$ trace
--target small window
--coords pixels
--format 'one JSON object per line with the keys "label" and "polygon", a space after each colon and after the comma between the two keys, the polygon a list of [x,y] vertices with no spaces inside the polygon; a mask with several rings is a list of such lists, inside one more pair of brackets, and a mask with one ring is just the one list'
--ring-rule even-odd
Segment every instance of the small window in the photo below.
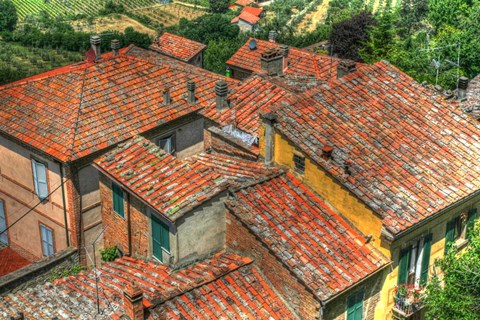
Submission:
{"label": "small window", "polygon": [[173,155],[175,151],[174,144],[174,137],[175,136],[171,135],[170,136],[159,139],[157,145],[158,143],[158,146],[168,153]]}
{"label": "small window", "polygon": [[41,232],[42,245],[43,255],[48,257],[54,254],[54,248],[53,233],[52,229],[49,228],[41,224],[40,226]]}
{"label": "small window", "polygon": [[114,183],[112,183],[113,204],[113,208],[114,212],[121,216],[123,219],[124,215],[124,206],[123,195],[123,191],[121,187]]}
{"label": "small window", "polygon": [[8,241],[7,228],[6,217],[5,212],[4,203],[1,199],[0,202],[0,246],[1,248],[1,244],[8,245]]}
{"label": "small window", "polygon": [[304,174],[305,170],[305,159],[304,157],[300,155],[294,154],[293,157],[294,164],[295,168],[295,172],[302,174]]}
{"label": "small window", "polygon": [[49,195],[47,179],[47,169],[45,164],[32,159],[32,165],[34,181],[35,191],[39,198],[42,200],[46,199]]}
{"label": "small window", "polygon": [[347,300],[347,314],[346,319],[349,320],[362,320],[363,318],[363,306],[364,294],[363,290],[361,290],[349,296]]}
{"label": "small window", "polygon": [[426,236],[412,242],[411,245],[400,251],[398,267],[398,284],[403,284],[412,285],[416,288],[423,286],[427,283],[432,242],[432,234],[427,234]]}
{"label": "small window", "polygon": [[445,243],[445,252],[450,248],[453,243],[457,243],[457,245],[461,245],[466,242],[469,237],[469,235],[474,227],[477,216],[477,209],[473,208],[468,211],[461,214],[448,222],[446,226]]}

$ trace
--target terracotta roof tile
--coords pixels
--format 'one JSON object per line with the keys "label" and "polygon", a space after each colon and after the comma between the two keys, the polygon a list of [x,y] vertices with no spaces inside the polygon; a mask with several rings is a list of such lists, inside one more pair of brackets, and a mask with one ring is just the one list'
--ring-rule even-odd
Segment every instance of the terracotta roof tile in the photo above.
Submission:
{"label": "terracotta roof tile", "polygon": [[0,277],[22,268],[32,263],[21,256],[9,247],[1,248],[1,242],[0,245]]}
{"label": "terracotta roof tile", "polygon": [[253,260],[230,253],[222,252],[210,258],[179,270],[175,270],[159,264],[128,257],[124,257],[113,262],[107,263],[97,270],[98,279],[100,304],[102,315],[97,315],[95,281],[95,271],[89,271],[78,275],[56,280],[50,284],[42,285],[0,297],[0,318],[4,319],[14,315],[17,311],[23,312],[27,319],[49,319],[54,317],[75,319],[81,316],[88,318],[103,319],[120,319],[124,313],[123,298],[123,291],[127,283],[135,282],[143,292],[144,305],[157,305],[198,287],[211,283],[216,284],[215,280],[220,279],[243,266],[250,264]]}
{"label": "terracotta roof tile", "polygon": [[[0,131],[34,147],[62,161],[71,161],[88,155],[177,118],[199,110],[215,101],[214,84],[223,77],[170,58],[159,55],[153,52],[133,47],[119,56],[108,58],[111,54],[106,54],[104,59],[98,63],[85,62],[60,69],[0,87]],[[196,96],[197,101],[194,106],[186,102],[187,83],[190,79],[197,82]],[[172,102],[169,106],[163,105],[162,89],[169,88],[171,92]],[[228,80],[231,84],[236,81]]]}
{"label": "terracotta roof tile", "polygon": [[357,283],[387,264],[387,259],[370,244],[365,244],[366,240],[302,183],[291,174],[288,173],[237,191],[232,199],[227,201],[227,205],[269,248],[278,258],[322,300],[326,300]]}
{"label": "terracotta roof tile", "polygon": [[142,137],[135,137],[106,154],[95,161],[97,167],[112,177],[122,185],[171,220],[176,220],[184,213],[217,195],[226,189],[241,178],[252,179],[275,173],[278,169],[267,169],[261,164],[221,155],[204,154],[188,158],[184,160],[178,160],[173,156],[167,153],[148,140]]}
{"label": "terracotta roof tile", "polygon": [[[279,107],[276,112],[279,116],[278,129],[297,146],[328,171],[376,212],[382,215],[384,225],[391,233],[396,234],[480,189],[480,167],[477,160],[480,153],[480,137],[474,123],[460,112],[428,91],[402,72],[386,62],[380,62],[370,66],[364,66],[355,72],[317,87],[311,88],[299,95],[296,103]],[[321,149],[327,144],[334,147],[333,160],[324,161]],[[347,159],[351,162],[350,174],[346,174],[344,167]]]}
{"label": "terracotta roof tile", "polygon": [[160,37],[159,36],[149,48],[172,57],[177,58],[183,61],[187,62],[199,53],[206,48],[206,45],[183,37],[166,32],[164,32]]}
{"label": "terracotta roof tile", "polygon": [[254,1],[252,0],[237,0],[235,3],[236,5],[245,7],[246,6],[252,3],[254,3]]}
{"label": "terracotta roof tile", "polygon": [[277,294],[266,282],[265,278],[257,268],[250,265],[240,268],[208,284],[204,285],[166,302],[151,311],[152,319],[181,319],[190,318],[207,320],[212,319],[294,319],[296,318],[289,310]]}
{"label": "terracotta roof tile", "polygon": [[260,19],[260,17],[264,9],[260,8],[248,7],[247,6],[243,8],[239,15],[231,20],[231,23],[235,23],[239,21],[237,20],[242,20],[248,22],[248,23],[253,25],[257,23]]}

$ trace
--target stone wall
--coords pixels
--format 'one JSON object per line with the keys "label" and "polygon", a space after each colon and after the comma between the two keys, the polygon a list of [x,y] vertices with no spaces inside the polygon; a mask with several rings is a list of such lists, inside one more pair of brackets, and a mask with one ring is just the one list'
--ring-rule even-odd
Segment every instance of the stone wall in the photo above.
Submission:
{"label": "stone wall", "polygon": [[79,265],[79,257],[77,249],[73,248],[69,248],[52,256],[39,261],[17,270],[2,277],[0,277],[0,295],[19,291],[28,288],[43,284],[52,280],[52,276],[56,274],[61,274],[65,271],[69,270],[74,266]]}

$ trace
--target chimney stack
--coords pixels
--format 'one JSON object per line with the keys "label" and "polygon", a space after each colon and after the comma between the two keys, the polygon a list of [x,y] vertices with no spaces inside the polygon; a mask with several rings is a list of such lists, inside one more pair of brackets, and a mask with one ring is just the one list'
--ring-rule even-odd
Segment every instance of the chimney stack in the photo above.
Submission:
{"label": "chimney stack", "polygon": [[463,100],[466,98],[467,88],[468,90],[469,79],[466,77],[463,76],[459,78],[458,83],[458,90],[457,92],[458,100]]}
{"label": "chimney stack", "polygon": [[277,116],[272,113],[268,113],[264,115],[265,123],[265,165],[267,166],[271,166],[273,162],[274,152],[274,146],[273,146],[275,130],[274,129],[274,123],[276,122]]}
{"label": "chimney stack", "polygon": [[191,104],[195,104],[195,82],[191,80],[187,82],[187,86],[188,94],[187,102]]}
{"label": "chimney stack", "polygon": [[350,60],[340,60],[337,67],[337,78],[340,78],[346,75],[356,71],[356,64],[354,61]]}
{"label": "chimney stack", "polygon": [[171,104],[170,88],[164,88],[162,94],[163,92],[163,105],[167,106]]}
{"label": "chimney stack", "polygon": [[228,91],[227,82],[223,80],[220,80],[215,83],[216,103],[216,110],[219,111],[224,109],[228,106],[227,101],[227,97]]}
{"label": "chimney stack", "polygon": [[267,50],[261,54],[261,66],[262,70],[266,71],[270,75],[282,75],[284,68],[284,52],[279,48],[272,48]]}
{"label": "chimney stack", "polygon": [[289,47],[287,45],[283,45],[279,48],[282,50],[283,54],[283,71],[285,71],[288,67],[288,63]]}
{"label": "chimney stack", "polygon": [[114,57],[118,56],[120,47],[120,41],[117,39],[112,39],[111,42],[112,56]]}
{"label": "chimney stack", "polygon": [[268,36],[269,43],[270,42],[275,43],[276,41],[276,31],[272,30],[270,30]]}
{"label": "chimney stack", "polygon": [[322,159],[323,157],[326,161],[327,160],[331,159],[333,151],[333,146],[327,144],[322,147]]}
{"label": "chimney stack", "polygon": [[95,61],[97,61],[101,59],[101,53],[100,46],[101,40],[100,36],[96,35],[92,35],[90,38],[91,47],[93,50],[95,54]]}
{"label": "chimney stack", "polygon": [[142,291],[134,282],[127,284],[124,290],[124,307],[126,315],[132,320],[143,320],[144,318],[143,295]]}

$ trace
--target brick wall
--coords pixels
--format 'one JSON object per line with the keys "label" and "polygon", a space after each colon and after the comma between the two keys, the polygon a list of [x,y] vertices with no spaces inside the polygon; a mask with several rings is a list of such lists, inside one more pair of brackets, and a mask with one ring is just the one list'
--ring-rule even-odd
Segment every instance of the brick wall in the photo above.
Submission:
{"label": "brick wall", "polygon": [[140,202],[137,198],[130,196],[130,220],[132,233],[131,238],[132,255],[138,257],[147,259],[151,258],[150,237],[150,218],[144,214],[144,204]]}
{"label": "brick wall", "polygon": [[253,258],[266,277],[285,300],[302,319],[318,319],[320,312],[320,303],[315,298],[313,294],[306,289],[283,264],[282,262],[278,260],[258,238],[252,233],[227,209],[226,223],[227,227],[226,242],[227,247],[242,254]]}
{"label": "brick wall", "polygon": [[108,226],[104,234],[104,247],[110,247],[116,244],[123,254],[129,255],[128,234],[127,222],[128,216],[128,207],[126,194],[124,194],[124,218],[113,211],[111,181],[104,175],[100,173],[100,192],[102,211],[103,226]]}

